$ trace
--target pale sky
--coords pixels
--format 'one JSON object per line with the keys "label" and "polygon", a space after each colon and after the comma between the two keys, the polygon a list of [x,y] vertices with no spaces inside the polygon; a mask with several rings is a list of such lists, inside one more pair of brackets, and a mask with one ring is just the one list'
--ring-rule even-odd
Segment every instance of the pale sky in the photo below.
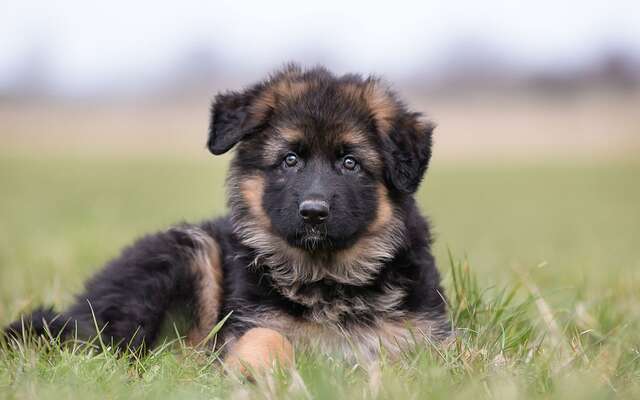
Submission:
{"label": "pale sky", "polygon": [[0,5],[0,87],[5,86],[15,77],[21,62],[35,48],[44,50],[53,70],[52,79],[58,85],[73,91],[162,74],[187,49],[197,45],[209,47],[231,67],[248,74],[261,74],[288,60],[311,62],[330,60],[334,69],[393,74],[413,73],[417,68],[438,64],[438,59],[452,43],[473,40],[490,44],[518,64],[530,67],[560,67],[583,62],[598,55],[606,46],[622,46],[640,55],[640,0],[600,1],[596,0],[480,1],[318,1],[212,1],[181,0],[172,7],[161,1],[107,1],[95,2],[76,0],[3,0]]}

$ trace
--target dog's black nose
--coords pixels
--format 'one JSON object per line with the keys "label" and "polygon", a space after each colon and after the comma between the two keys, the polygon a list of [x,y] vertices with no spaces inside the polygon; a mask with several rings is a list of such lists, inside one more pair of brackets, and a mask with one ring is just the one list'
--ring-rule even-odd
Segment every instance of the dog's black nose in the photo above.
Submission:
{"label": "dog's black nose", "polygon": [[323,222],[328,218],[329,214],[329,207],[326,201],[320,200],[306,200],[301,203],[299,208],[299,212],[305,222],[313,224],[319,224]]}

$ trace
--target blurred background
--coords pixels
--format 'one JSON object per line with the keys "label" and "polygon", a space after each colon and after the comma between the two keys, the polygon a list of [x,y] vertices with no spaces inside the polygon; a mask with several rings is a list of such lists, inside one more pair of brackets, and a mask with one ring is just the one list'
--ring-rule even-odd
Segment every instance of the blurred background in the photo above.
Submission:
{"label": "blurred background", "polygon": [[640,5],[634,1],[544,1],[511,3],[502,1],[464,2],[349,2],[329,1],[303,6],[294,1],[252,2],[184,0],[175,8],[148,1],[120,1],[98,4],[76,1],[23,1],[4,2],[0,16],[0,96],[3,141],[32,152],[36,147],[77,152],[132,149],[150,151],[162,148],[201,152],[209,100],[217,91],[238,88],[257,80],[289,60],[310,66],[322,63],[337,73],[354,72],[382,75],[396,86],[414,107],[428,114],[439,124],[437,156],[490,159],[562,156],[606,157],[638,149],[638,91],[640,80]]}
{"label": "blurred background", "polygon": [[248,2],[182,0],[176,8],[150,1],[4,1],[0,7],[0,318],[3,322],[39,300],[61,306],[72,299],[68,287],[78,289],[83,279],[136,236],[181,220],[195,221],[225,212],[223,181],[228,157],[214,158],[204,148],[210,101],[217,91],[242,88],[291,60],[306,66],[321,64],[338,73],[355,72],[385,76],[415,110],[422,111],[437,123],[433,163],[418,200],[435,225],[437,258],[446,272],[449,249],[457,259],[467,257],[486,283],[513,279],[513,269],[533,269],[540,284],[556,298],[602,294],[614,286],[618,293],[638,293],[640,202],[638,151],[640,147],[640,2],[630,0],[433,2],[324,1],[311,3],[292,1]]}

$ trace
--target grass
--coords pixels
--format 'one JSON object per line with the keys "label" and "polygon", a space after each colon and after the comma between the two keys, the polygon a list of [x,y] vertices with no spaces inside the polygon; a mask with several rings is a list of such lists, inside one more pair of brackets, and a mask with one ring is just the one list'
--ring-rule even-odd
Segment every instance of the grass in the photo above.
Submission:
{"label": "grass", "polygon": [[[417,337],[417,345],[396,363],[382,362],[376,371],[311,354],[298,354],[296,372],[280,372],[251,386],[222,375],[215,366],[215,358],[184,347],[176,339],[141,358],[133,354],[117,357],[109,350],[101,352],[78,348],[59,348],[46,340],[37,347],[22,346],[12,352],[0,347],[0,397],[21,399],[100,398],[209,398],[223,397],[294,398],[561,398],[640,398],[640,185],[640,164],[632,161],[560,162],[503,164],[473,163],[441,163],[436,159],[417,198],[434,224],[437,241],[434,249],[444,278],[457,335],[453,344],[435,346]],[[59,309],[69,304],[85,278],[137,236],[182,220],[193,221],[224,213],[223,183],[226,160],[210,158],[176,159],[147,156],[138,157],[19,155],[0,154],[0,323],[5,323],[36,304],[51,304]]]}

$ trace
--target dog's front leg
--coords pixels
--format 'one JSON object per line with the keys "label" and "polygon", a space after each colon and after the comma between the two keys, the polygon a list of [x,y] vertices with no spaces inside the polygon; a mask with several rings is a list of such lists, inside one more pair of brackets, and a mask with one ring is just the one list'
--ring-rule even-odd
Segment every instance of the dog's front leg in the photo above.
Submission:
{"label": "dog's front leg", "polygon": [[293,366],[294,362],[294,352],[293,347],[289,341],[281,334],[273,329],[263,328],[252,328],[243,334],[231,347],[225,359],[225,367],[229,370],[238,372],[248,378],[252,378],[254,374],[262,372],[276,366],[287,368]]}

